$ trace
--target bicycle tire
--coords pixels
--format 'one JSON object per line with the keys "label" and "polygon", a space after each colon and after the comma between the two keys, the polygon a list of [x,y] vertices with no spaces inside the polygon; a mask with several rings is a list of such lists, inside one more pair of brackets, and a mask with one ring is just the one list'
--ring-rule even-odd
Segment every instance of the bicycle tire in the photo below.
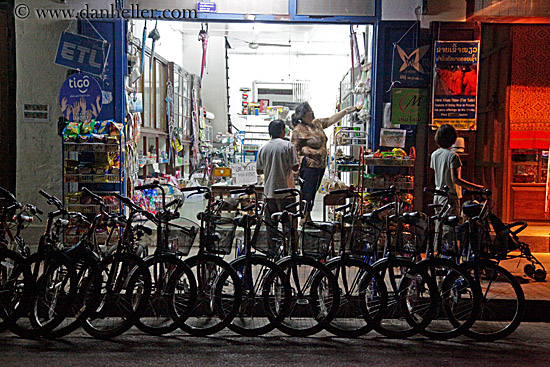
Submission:
{"label": "bicycle tire", "polygon": [[30,269],[25,259],[20,255],[13,251],[6,249],[0,249],[0,333],[9,328],[10,324],[15,323],[19,318],[27,313],[29,309],[29,300],[32,299],[35,288]]}
{"label": "bicycle tire", "polygon": [[[390,338],[406,338],[414,335],[427,327],[431,321],[437,309],[437,287],[434,280],[424,270],[407,258],[395,258],[391,260],[384,258],[372,265],[375,271],[382,275],[387,286],[388,294],[388,306],[382,319],[375,327],[376,332]],[[392,272],[388,271],[391,265]]]}
{"label": "bicycle tire", "polygon": [[[284,333],[292,336],[303,337],[315,334],[324,329],[326,325],[330,323],[338,311],[340,298],[337,280],[332,273],[323,264],[312,258],[305,256],[290,256],[280,260],[277,263],[283,270],[289,279],[292,295],[292,299],[289,306],[289,311],[277,328]],[[292,267],[294,263],[297,268],[298,278],[305,276],[305,281],[298,286],[292,274]],[[271,311],[269,317],[273,317],[277,314]],[[297,293],[297,288],[301,289]]]}
{"label": "bicycle tire", "polygon": [[10,324],[10,330],[15,334],[24,338],[37,338],[46,334],[62,323],[65,318],[68,306],[73,303],[77,290],[77,275],[74,266],[68,257],[59,252],[52,252],[48,253],[36,253],[27,259],[36,288],[32,299],[29,300],[30,305],[27,313],[16,322]]}
{"label": "bicycle tire", "polygon": [[195,279],[191,270],[182,260],[171,254],[164,254],[162,255],[151,255],[144,260],[152,279],[151,292],[143,312],[140,318],[135,324],[138,329],[150,335],[157,336],[163,335],[172,332],[178,328],[173,316],[176,311],[169,309],[175,307],[174,301],[174,296],[169,290],[168,285],[173,274],[178,277],[179,281],[186,282],[188,288],[186,292],[186,303],[190,309],[196,298],[197,287]]}
{"label": "bicycle tire", "polygon": [[[234,269],[226,262],[223,259],[213,255],[204,254],[194,256],[185,260],[184,263],[190,267],[197,282],[197,297],[190,312],[176,313],[173,318],[177,321],[179,328],[193,336],[205,336],[210,335],[222,330],[230,324],[238,311],[242,294],[242,289],[238,275]],[[170,280],[169,292],[175,289],[178,281],[177,276]],[[226,284],[218,283],[219,275],[224,272],[227,272]],[[222,299],[218,298],[220,293],[215,291],[218,286],[225,287],[222,293],[225,297]]]}
{"label": "bicycle tire", "polygon": [[[288,310],[289,303],[291,299],[290,284],[283,270],[276,264],[265,256],[253,255],[249,259],[251,269],[253,266],[251,277],[246,271],[247,256],[238,257],[230,263],[231,267],[236,270],[239,276],[243,290],[238,313],[227,327],[232,331],[244,336],[257,336],[265,334],[275,329],[283,320]],[[218,285],[224,282],[228,274],[221,273]],[[276,309],[278,312],[268,317],[268,313]],[[222,287],[217,287],[216,292],[222,291]]]}
{"label": "bicycle tire", "polygon": [[474,260],[461,264],[462,267],[473,274],[476,267],[479,269],[479,275],[477,279],[480,283],[482,297],[480,314],[477,321],[463,334],[477,341],[493,341],[507,337],[515,331],[519,326],[523,318],[525,307],[525,296],[522,287],[513,275],[508,271],[500,266],[492,260]]}
{"label": "bicycle tire", "polygon": [[[335,274],[338,282],[340,297],[339,308],[333,320],[325,326],[325,329],[336,336],[350,338],[356,338],[366,334],[374,328],[375,324],[379,323],[383,315],[383,311],[387,306],[388,296],[386,287],[380,275],[374,271],[372,267],[360,259],[345,257],[346,258],[338,257],[326,263],[327,269]],[[345,274],[341,272],[342,268],[346,269]],[[352,278],[352,282],[347,280]]]}
{"label": "bicycle tire", "polygon": [[101,286],[101,271],[98,259],[89,252],[84,254],[79,254],[78,257],[73,259],[77,274],[77,292],[74,301],[68,311],[64,320],[54,329],[43,333],[43,336],[50,339],[56,339],[68,335],[82,326],[88,316],[96,310],[100,298]]}
{"label": "bicycle tire", "polygon": [[[110,339],[120,335],[130,329],[139,318],[144,308],[151,291],[151,280],[148,269],[142,259],[136,255],[130,254],[119,254],[103,260],[100,265],[102,274],[101,294],[97,309],[83,322],[83,329],[90,335],[99,339]],[[115,278],[109,281],[109,275],[112,270]]]}
{"label": "bicycle tire", "polygon": [[438,307],[432,321],[425,329],[420,332],[423,335],[436,340],[446,340],[460,336],[473,325],[479,315],[481,308],[481,289],[468,272],[464,270],[452,260],[441,258],[434,258],[420,261],[418,265],[424,268],[428,273],[436,282],[438,290]]}

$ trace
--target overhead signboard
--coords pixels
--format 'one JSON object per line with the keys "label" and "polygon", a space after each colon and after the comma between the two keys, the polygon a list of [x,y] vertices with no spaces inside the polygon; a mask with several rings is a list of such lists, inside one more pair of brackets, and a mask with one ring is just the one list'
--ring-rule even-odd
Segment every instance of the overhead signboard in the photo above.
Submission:
{"label": "overhead signboard", "polygon": [[197,11],[200,12],[205,12],[212,13],[216,12],[216,3],[212,2],[198,2],[197,5]]}
{"label": "overhead signboard", "polygon": [[55,63],[61,65],[87,73],[99,76],[103,74],[110,47],[108,42],[68,32],[63,32],[59,42]]}

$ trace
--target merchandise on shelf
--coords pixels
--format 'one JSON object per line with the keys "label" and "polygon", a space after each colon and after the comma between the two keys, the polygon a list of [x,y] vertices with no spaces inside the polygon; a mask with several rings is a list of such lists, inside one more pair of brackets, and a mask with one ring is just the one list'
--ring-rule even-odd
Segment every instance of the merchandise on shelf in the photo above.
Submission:
{"label": "merchandise on shelf", "polygon": [[121,157],[122,153],[121,142],[124,138],[124,125],[111,120],[99,121],[92,120],[83,122],[68,122],[63,132],[64,168],[64,195],[68,210],[88,214],[99,213],[99,206],[91,202],[90,198],[82,194],[82,189],[86,187],[104,198],[107,205],[107,210],[111,212],[117,212],[121,209],[118,201],[114,199],[113,192],[122,193]]}

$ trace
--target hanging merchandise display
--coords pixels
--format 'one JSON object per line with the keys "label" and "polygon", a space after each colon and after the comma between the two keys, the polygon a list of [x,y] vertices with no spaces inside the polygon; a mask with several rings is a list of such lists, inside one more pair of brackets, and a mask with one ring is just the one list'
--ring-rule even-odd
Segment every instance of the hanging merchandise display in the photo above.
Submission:
{"label": "hanging merchandise display", "polygon": [[[149,33],[148,38],[150,38],[154,41],[152,42],[151,55],[151,60],[153,60],[155,56],[154,51],[155,53],[155,49],[156,43],[160,38],[160,34],[157,27],[158,21],[156,21],[155,24],[155,28]],[[150,64],[150,72],[151,70],[152,72],[154,63],[152,61]]]}
{"label": "hanging merchandise display", "polygon": [[201,31],[200,31],[198,36],[198,40],[202,42],[202,50],[203,48],[202,55],[201,72],[200,76],[202,80],[203,77],[204,69],[205,69],[206,65],[206,55],[208,39],[208,24],[206,24],[206,29],[203,28],[202,23],[201,26]]}

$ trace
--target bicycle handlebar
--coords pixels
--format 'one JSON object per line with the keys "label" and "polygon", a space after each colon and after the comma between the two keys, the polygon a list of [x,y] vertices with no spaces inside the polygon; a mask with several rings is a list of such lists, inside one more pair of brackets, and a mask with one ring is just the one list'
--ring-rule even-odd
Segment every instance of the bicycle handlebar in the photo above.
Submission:
{"label": "bicycle handlebar", "polygon": [[347,209],[352,206],[352,203],[347,203],[349,204],[346,204],[342,206],[335,208],[334,211],[337,212],[343,211]]}
{"label": "bicycle handlebar", "polygon": [[379,191],[375,191],[368,194],[370,198],[383,197],[383,196],[396,195],[397,191],[395,187],[396,186],[390,186],[388,189]]}
{"label": "bicycle handlebar", "polygon": [[102,198],[98,195],[89,190],[88,188],[84,187],[83,189],[83,193],[84,192],[92,198],[92,201],[94,201],[98,204],[102,206],[105,206],[105,204]]}
{"label": "bicycle handlebar", "polygon": [[449,187],[445,185],[443,188],[443,190],[435,189],[425,187],[424,190],[425,193],[431,193],[435,195],[444,196],[448,197],[450,194],[450,189]]}
{"label": "bicycle handlebar", "polygon": [[481,196],[485,196],[489,197],[492,195],[492,191],[489,189],[485,189],[485,188],[481,190],[464,190],[463,193],[465,195]]}
{"label": "bicycle handlebar", "polygon": [[255,191],[255,187],[252,185],[250,185],[250,186],[242,188],[230,190],[229,193],[232,194],[243,194],[252,195],[256,193]]}
{"label": "bicycle handlebar", "polygon": [[48,204],[56,206],[58,210],[63,211],[61,212],[66,212],[66,210],[64,206],[60,200],[56,197],[52,195],[49,194],[43,190],[39,190],[39,194],[43,196],[43,197],[47,199]]}
{"label": "bicycle handlebar", "polygon": [[146,218],[152,221],[156,221],[156,216],[141,208],[137,205],[130,199],[119,194],[115,192],[112,194],[120,201],[124,204],[131,208],[131,210],[144,214]]}
{"label": "bicycle handlebar", "polygon": [[154,181],[153,183],[136,186],[133,188],[136,190],[146,190],[156,188],[160,188],[160,186],[159,181]]}
{"label": "bicycle handlebar", "polygon": [[292,188],[287,188],[283,189],[278,189],[274,191],[274,194],[290,194],[294,196],[300,195],[300,191],[296,189]]}

